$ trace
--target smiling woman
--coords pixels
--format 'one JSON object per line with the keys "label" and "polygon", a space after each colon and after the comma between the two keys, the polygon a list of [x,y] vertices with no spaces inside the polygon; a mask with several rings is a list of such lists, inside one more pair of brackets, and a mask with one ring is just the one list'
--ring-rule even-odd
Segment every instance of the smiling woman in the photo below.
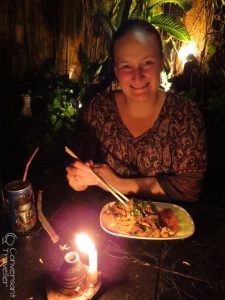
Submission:
{"label": "smiling woman", "polygon": [[205,132],[201,114],[196,104],[175,94],[159,89],[160,75],[164,62],[164,56],[162,50],[162,43],[158,31],[146,21],[140,20],[130,20],[116,32],[112,42],[111,51],[115,74],[120,85],[120,89],[107,93],[98,94],[90,103],[86,109],[80,121],[82,128],[80,136],[74,142],[80,147],[75,152],[84,160],[90,159],[84,164],[78,160],[67,167],[67,176],[69,184],[76,190],[83,190],[92,185],[97,185],[104,188],[92,175],[90,168],[121,192],[125,194],[133,194],[163,200],[171,200],[196,201],[200,194],[207,163]]}
{"label": "smiling woman", "polygon": [[[114,41],[112,45],[112,53],[113,57],[115,74],[120,84],[121,89],[126,96],[124,101],[129,102],[140,100],[142,101],[147,100],[149,105],[149,98],[152,102],[158,98],[160,93],[159,89],[160,79],[160,73],[164,64],[164,57],[162,53],[162,46],[159,42],[158,32],[152,25],[148,24],[144,31],[141,27],[134,23],[129,23],[131,24],[128,32],[126,33],[118,31],[114,38]],[[132,29],[132,24],[134,24]]]}

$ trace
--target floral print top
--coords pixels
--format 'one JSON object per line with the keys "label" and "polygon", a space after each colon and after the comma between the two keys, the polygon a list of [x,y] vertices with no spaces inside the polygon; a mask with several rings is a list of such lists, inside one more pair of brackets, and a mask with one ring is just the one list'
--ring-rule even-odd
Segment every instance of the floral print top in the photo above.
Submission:
{"label": "floral print top", "polygon": [[84,160],[88,159],[92,159],[96,162],[104,162],[110,165],[113,170],[119,175],[123,177],[144,177],[155,176],[164,190],[169,200],[176,200],[193,201],[197,200],[201,190],[202,182],[207,165],[206,142],[204,124],[201,114],[196,104],[190,100],[167,91],[166,99],[159,115],[152,127],[142,135],[134,138],[125,126],[119,114],[113,93],[102,93],[94,97],[84,112],[81,124],[79,143],[79,154]]}

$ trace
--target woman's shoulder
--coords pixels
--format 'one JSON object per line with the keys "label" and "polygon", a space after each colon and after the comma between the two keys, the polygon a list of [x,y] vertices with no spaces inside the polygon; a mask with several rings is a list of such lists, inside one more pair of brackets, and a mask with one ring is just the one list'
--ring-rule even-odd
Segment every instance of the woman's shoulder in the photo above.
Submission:
{"label": "woman's shoulder", "polygon": [[91,99],[89,105],[99,105],[104,106],[110,103],[111,101],[112,103],[112,92],[106,91],[104,91],[100,93],[96,93]]}
{"label": "woman's shoulder", "polygon": [[168,110],[172,113],[176,112],[185,113],[200,113],[200,110],[197,104],[191,99],[182,94],[178,94],[172,91],[168,91],[170,92],[167,92],[167,110]]}
{"label": "woman's shoulder", "polygon": [[107,115],[107,112],[110,111],[113,106],[113,97],[112,93],[108,91],[103,91],[105,92],[97,93],[96,93],[86,105],[83,110],[84,112],[83,116],[85,119],[96,118],[100,117],[100,115]]}

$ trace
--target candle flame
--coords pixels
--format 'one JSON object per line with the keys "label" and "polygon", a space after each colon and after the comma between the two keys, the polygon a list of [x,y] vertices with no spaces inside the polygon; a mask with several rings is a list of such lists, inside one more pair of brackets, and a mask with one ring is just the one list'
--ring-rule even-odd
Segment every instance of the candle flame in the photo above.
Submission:
{"label": "candle flame", "polygon": [[81,251],[86,254],[91,253],[89,252],[93,250],[94,248],[95,250],[95,245],[89,236],[86,234],[80,233],[82,234],[76,234],[76,243],[78,247],[80,250]]}

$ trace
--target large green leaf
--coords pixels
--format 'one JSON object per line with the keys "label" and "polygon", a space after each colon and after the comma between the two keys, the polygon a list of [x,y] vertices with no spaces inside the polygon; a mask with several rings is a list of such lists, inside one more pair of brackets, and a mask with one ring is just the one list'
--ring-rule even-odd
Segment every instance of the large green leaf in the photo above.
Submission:
{"label": "large green leaf", "polygon": [[147,6],[148,4],[148,9],[152,9],[153,7],[157,5],[169,3],[178,5],[181,8],[186,11],[190,9],[192,6],[191,2],[193,1],[187,0],[150,0],[149,2],[148,0]]}
{"label": "large green leaf", "polygon": [[123,17],[124,9],[126,4],[126,0],[114,0],[114,5],[115,5],[113,9],[113,14],[111,20],[114,28],[117,29],[118,29],[121,24],[122,19]]}
{"label": "large green leaf", "polygon": [[154,16],[151,19],[151,23],[155,26],[166,31],[168,33],[173,36],[177,39],[183,41],[190,41],[190,36],[183,24],[181,23],[179,19],[178,19],[173,16],[165,14],[162,14]]}

